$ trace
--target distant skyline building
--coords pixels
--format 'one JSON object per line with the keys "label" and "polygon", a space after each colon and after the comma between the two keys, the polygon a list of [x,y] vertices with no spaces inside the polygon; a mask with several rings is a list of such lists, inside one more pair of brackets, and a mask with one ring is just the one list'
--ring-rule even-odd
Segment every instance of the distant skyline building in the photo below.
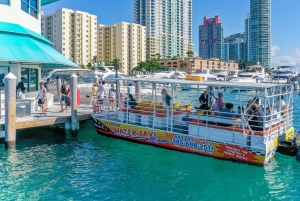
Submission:
{"label": "distant skyline building", "polygon": [[246,48],[245,50],[246,45],[244,41],[245,33],[243,32],[235,34],[225,37],[224,38],[224,61],[234,60],[236,61],[241,60],[245,60],[246,54]]}
{"label": "distant skyline building", "polygon": [[217,15],[216,14],[215,18],[209,18],[205,16],[203,25],[199,25],[199,56],[203,59],[218,58],[222,60],[224,59],[223,56],[223,25],[221,22],[221,18]]}
{"label": "distant skyline building", "polygon": [[250,13],[247,13],[247,18],[245,20],[244,26],[244,30],[245,36],[244,34],[245,50],[245,61],[250,61],[250,40],[251,42],[250,37]]}
{"label": "distant skyline building", "polygon": [[122,22],[120,22],[110,26],[106,26],[101,24],[98,25],[98,60],[101,62],[111,62],[116,58],[120,59],[120,71],[127,74],[142,61],[146,61],[146,27],[138,24]]}
{"label": "distant skyline building", "polygon": [[54,13],[42,16],[42,35],[52,42],[54,48],[72,61],[79,65],[81,64],[86,65],[92,60],[93,56],[97,56],[97,16],[84,12],[80,11],[76,11],[64,8],[57,10]]}
{"label": "distant skyline building", "polygon": [[163,58],[167,58],[169,56],[173,57],[178,55],[182,56],[186,56],[186,52],[190,50],[194,51],[194,46],[192,43],[192,0],[134,0],[134,22],[141,25],[146,26],[147,48],[147,59],[159,53]]}
{"label": "distant skyline building", "polygon": [[250,49],[249,47],[250,55],[250,59],[248,60],[255,62],[259,61],[263,67],[271,68],[271,0],[250,0]]}

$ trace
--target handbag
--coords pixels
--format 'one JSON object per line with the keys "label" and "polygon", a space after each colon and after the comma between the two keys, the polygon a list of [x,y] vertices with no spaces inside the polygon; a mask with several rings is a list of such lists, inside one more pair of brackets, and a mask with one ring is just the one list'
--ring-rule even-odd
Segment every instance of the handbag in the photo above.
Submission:
{"label": "handbag", "polygon": [[68,96],[66,100],[66,105],[69,106],[71,106],[71,100]]}

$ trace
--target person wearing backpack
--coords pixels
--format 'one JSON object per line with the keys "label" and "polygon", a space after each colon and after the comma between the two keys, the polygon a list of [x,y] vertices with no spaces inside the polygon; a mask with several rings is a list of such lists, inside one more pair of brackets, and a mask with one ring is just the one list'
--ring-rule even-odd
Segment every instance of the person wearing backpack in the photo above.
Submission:
{"label": "person wearing backpack", "polygon": [[26,90],[24,86],[24,83],[23,82],[19,82],[16,88],[17,98],[18,99],[24,100],[25,98],[25,94]]}
{"label": "person wearing backpack", "polygon": [[168,108],[166,107],[170,106],[170,104],[172,97],[171,98],[170,94],[167,93],[166,89],[162,89],[161,93],[162,97],[162,104],[163,108]]}
{"label": "person wearing backpack", "polygon": [[51,81],[50,77],[49,79],[48,77],[46,81],[44,84],[44,86],[47,92],[45,100],[45,111],[49,110],[48,109],[48,105],[50,98]]}

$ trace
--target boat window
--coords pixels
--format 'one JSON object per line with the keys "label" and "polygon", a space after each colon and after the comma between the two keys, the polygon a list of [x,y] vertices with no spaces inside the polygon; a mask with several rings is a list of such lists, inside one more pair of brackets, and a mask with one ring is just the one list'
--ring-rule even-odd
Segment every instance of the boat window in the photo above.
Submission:
{"label": "boat window", "polygon": [[217,77],[225,77],[225,75],[217,75]]}
{"label": "boat window", "polygon": [[274,75],[274,79],[288,79],[288,76],[286,76]]}
{"label": "boat window", "polygon": [[64,80],[68,83],[70,82],[70,76],[74,73],[78,78],[77,77],[78,84],[91,83],[93,83],[95,75],[93,71],[77,70],[67,70],[65,71],[58,71],[54,73],[53,74],[51,78],[53,80],[57,79],[58,77]]}
{"label": "boat window", "polygon": [[230,75],[235,75],[237,73],[235,71],[231,71],[227,74]]}
{"label": "boat window", "polygon": [[240,74],[239,77],[248,78],[252,78],[252,75],[246,75]]}

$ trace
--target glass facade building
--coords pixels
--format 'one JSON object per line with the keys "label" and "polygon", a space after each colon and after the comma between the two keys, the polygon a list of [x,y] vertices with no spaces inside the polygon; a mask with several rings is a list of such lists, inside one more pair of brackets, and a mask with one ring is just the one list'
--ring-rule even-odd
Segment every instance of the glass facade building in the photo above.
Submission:
{"label": "glass facade building", "polygon": [[239,33],[224,37],[224,61],[235,60],[235,61],[242,60],[246,60],[246,43],[244,42],[245,34],[244,32],[240,33]]}
{"label": "glass facade building", "polygon": [[215,18],[210,18],[204,17],[204,24],[199,26],[199,56],[203,59],[218,58],[222,60],[224,59],[223,50],[224,46],[223,39],[223,25],[221,22],[221,18],[217,15],[216,14]]}
{"label": "glass facade building", "polygon": [[250,61],[256,62],[259,61],[263,67],[271,68],[271,0],[250,0],[250,24],[249,22],[250,30],[250,41],[248,44],[250,45],[249,50]]}
{"label": "glass facade building", "polygon": [[163,58],[171,57],[180,55],[181,56],[186,56],[186,52],[189,50],[193,51],[192,36],[192,0],[134,0],[134,22],[141,25],[146,26],[147,50],[147,58],[151,57],[159,53]]}

